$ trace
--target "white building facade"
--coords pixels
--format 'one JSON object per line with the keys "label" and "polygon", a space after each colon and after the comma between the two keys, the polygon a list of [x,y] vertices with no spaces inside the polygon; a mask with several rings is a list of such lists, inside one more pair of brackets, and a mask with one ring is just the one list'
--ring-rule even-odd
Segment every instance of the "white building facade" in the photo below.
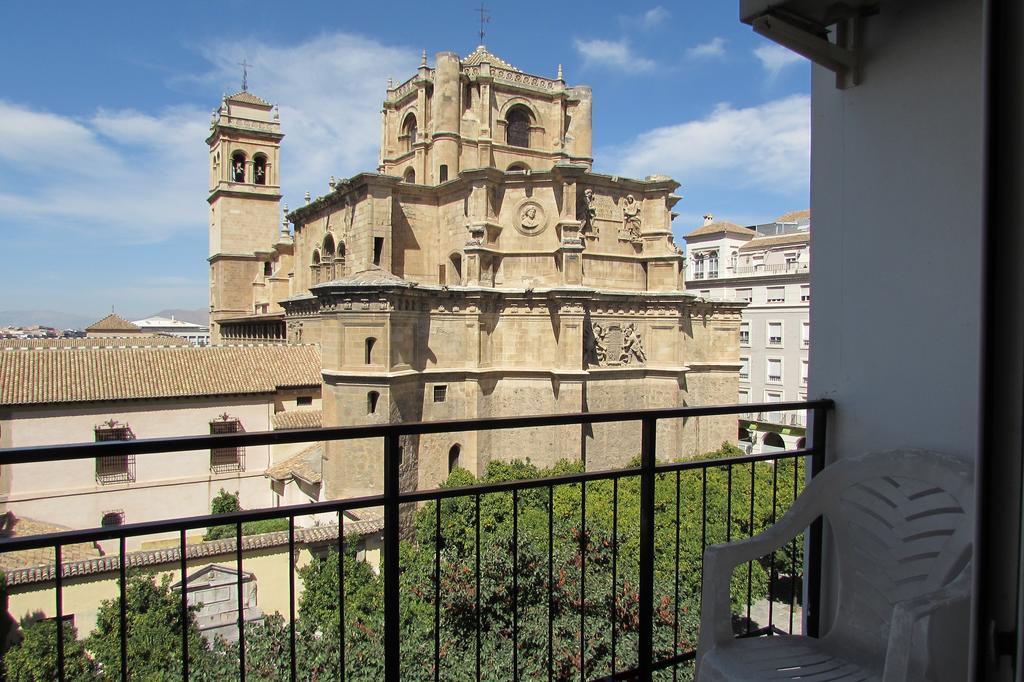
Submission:
{"label": "white building facade", "polygon": [[[743,227],[705,215],[705,224],[686,235],[687,249],[686,288],[706,299],[747,302],[740,328],[740,370],[738,403],[767,403],[806,400],[809,362],[810,262],[810,211],[795,211],[781,216],[775,221],[750,227]],[[742,416],[738,428],[741,443],[754,453],[802,446],[806,428],[804,412],[752,412]]]}
{"label": "white building facade", "polygon": [[131,322],[145,332],[153,334],[159,334],[185,338],[192,346],[204,346],[210,344],[210,332],[209,327],[175,319],[173,315],[169,318],[157,316]]}

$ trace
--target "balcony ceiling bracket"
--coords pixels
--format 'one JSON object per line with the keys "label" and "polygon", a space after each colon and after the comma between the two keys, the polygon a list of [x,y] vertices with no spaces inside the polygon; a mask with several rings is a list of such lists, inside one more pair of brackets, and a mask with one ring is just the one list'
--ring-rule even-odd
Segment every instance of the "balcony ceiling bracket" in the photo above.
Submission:
{"label": "balcony ceiling bracket", "polygon": [[836,74],[836,88],[845,89],[861,84],[862,79],[861,52],[860,48],[865,12],[852,10],[830,17],[835,28],[834,42],[829,39],[829,29],[813,20],[787,12],[777,10],[756,17],[750,22],[755,32],[805,57],[815,63],[828,69]]}

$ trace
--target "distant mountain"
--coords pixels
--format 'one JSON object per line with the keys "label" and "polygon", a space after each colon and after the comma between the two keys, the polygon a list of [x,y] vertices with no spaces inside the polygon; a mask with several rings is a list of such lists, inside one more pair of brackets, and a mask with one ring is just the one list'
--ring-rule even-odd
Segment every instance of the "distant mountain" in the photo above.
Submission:
{"label": "distant mountain", "polygon": [[198,309],[164,309],[147,317],[158,317],[173,318],[177,320],[200,325],[205,326],[209,325],[209,312],[208,308],[202,308]]}
{"label": "distant mountain", "polygon": [[86,315],[48,310],[0,310],[0,326],[28,326],[39,325],[64,329],[82,329],[100,319],[103,315]]}

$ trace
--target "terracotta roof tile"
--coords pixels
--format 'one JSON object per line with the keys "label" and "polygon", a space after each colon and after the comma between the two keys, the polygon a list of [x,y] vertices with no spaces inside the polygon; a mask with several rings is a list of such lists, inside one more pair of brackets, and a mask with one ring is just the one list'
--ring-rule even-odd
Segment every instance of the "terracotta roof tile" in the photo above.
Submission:
{"label": "terracotta roof tile", "polygon": [[788,234],[773,236],[761,237],[754,239],[739,247],[739,251],[750,251],[775,246],[779,246],[793,244],[800,244],[809,242],[810,236],[809,232],[798,232]]}
{"label": "terracotta roof tile", "polygon": [[37,350],[7,350],[0,353],[0,405],[25,405],[202,396],[270,393],[281,387],[319,386],[322,382],[320,352],[317,345],[242,345],[197,347],[85,348]]}
{"label": "terracotta roof tile", "polygon": [[272,107],[273,105],[265,100],[256,96],[249,92],[243,90],[227,97],[227,100],[250,104],[254,104],[268,107]]}
{"label": "terracotta roof tile", "polygon": [[81,338],[31,338],[27,339],[13,338],[0,338],[0,349],[39,349],[62,348],[130,347],[177,346],[186,346],[190,345],[186,338],[176,336],[135,335],[123,337],[106,336]]}
{"label": "terracotta roof tile", "polygon": [[784,214],[776,219],[776,222],[796,222],[803,219],[810,219],[811,215],[810,209],[802,209],[804,210],[791,211]]}
{"label": "terracotta roof tile", "polygon": [[138,333],[142,331],[139,327],[113,313],[86,327],[86,332],[119,332]]}
{"label": "terracotta roof tile", "polygon": [[462,64],[470,66],[474,66],[486,61],[492,65],[512,71],[521,72],[520,70],[504,60],[489,52],[485,46],[481,45],[463,59]]}
{"label": "terracotta roof tile", "polygon": [[272,428],[275,430],[283,430],[309,428],[318,428],[322,427],[322,410],[291,410],[277,413],[272,418]]}
{"label": "terracotta roof tile", "polygon": [[310,484],[319,484],[322,480],[323,443],[317,443],[266,470],[266,476],[279,481],[291,478],[298,478]]}
{"label": "terracotta roof tile", "polygon": [[756,235],[756,231],[749,228],[743,227],[727,221],[717,221],[697,228],[684,236],[685,238],[721,233],[729,233],[744,236],[752,236]]}
{"label": "terracotta roof tile", "polygon": [[[63,562],[62,573],[65,578],[120,571],[120,558],[117,554],[89,559]],[[165,549],[130,552],[126,554],[126,568],[131,569],[180,562],[180,546]],[[52,562],[33,567],[13,569],[6,573],[6,585],[11,586],[53,581],[56,575],[55,566]],[[186,545],[186,560],[196,560],[235,552],[235,538]],[[279,531],[257,535],[243,536],[242,541],[242,552],[260,549],[288,546],[288,531]],[[340,526],[333,524],[296,529],[295,538],[297,543],[318,543],[336,541]],[[383,519],[376,516],[369,516],[362,519],[345,522],[345,535],[367,535],[380,532],[383,528]]]}

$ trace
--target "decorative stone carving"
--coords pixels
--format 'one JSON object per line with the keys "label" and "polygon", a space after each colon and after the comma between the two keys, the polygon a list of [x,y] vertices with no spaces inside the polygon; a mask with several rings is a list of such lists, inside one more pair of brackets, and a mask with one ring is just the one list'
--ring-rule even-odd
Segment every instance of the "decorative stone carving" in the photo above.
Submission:
{"label": "decorative stone carving", "polygon": [[523,234],[531,236],[541,233],[547,227],[547,216],[542,206],[534,200],[527,200],[520,204],[516,210],[515,228]]}
{"label": "decorative stone carving", "polygon": [[642,364],[646,362],[646,353],[643,347],[642,338],[635,323],[622,324],[612,323],[605,325],[598,323],[592,323],[584,328],[584,353],[587,364],[599,366],[617,366],[633,364]]}
{"label": "decorative stone carving", "polygon": [[623,222],[623,228],[619,238],[625,240],[636,242],[640,242],[641,226],[641,211],[642,205],[636,201],[633,195],[629,194],[625,198],[622,208]]}
{"label": "decorative stone carving", "polygon": [[597,228],[594,221],[597,214],[596,202],[592,188],[587,188],[579,198],[577,205],[577,218],[581,223],[581,233],[584,235],[591,235],[596,236],[599,232],[599,228]]}

